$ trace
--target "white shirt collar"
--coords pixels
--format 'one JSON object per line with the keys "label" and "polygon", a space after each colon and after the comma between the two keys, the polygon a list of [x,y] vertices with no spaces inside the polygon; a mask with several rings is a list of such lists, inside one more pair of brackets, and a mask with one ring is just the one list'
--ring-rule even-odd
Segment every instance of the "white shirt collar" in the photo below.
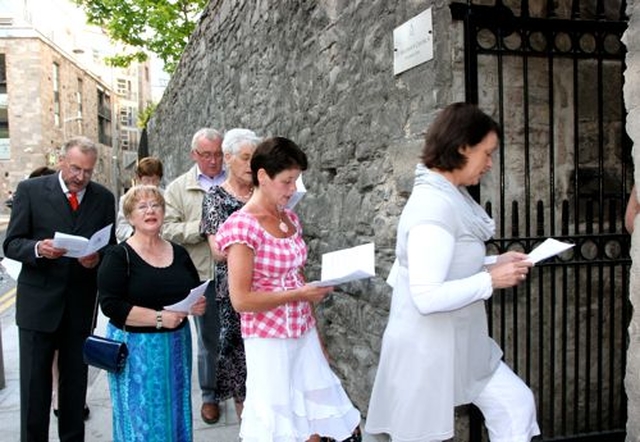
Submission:
{"label": "white shirt collar", "polygon": [[[58,172],[58,180],[61,187],[65,195],[68,197],[70,193],[68,188],[64,182],[63,180],[60,172]],[[86,187],[81,190],[81,191],[77,192],[76,196],[77,196],[79,203],[82,199],[86,191]]]}

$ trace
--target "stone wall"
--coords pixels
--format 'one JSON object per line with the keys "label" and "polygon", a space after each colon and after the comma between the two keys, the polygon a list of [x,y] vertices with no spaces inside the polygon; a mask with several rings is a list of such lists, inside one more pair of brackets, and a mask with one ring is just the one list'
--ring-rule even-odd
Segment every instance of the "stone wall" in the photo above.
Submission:
{"label": "stone wall", "polygon": [[[203,125],[224,130],[234,127],[250,127],[262,135],[282,135],[297,141],[310,157],[310,169],[304,175],[308,193],[298,207],[310,249],[308,278],[318,277],[320,253],[370,241],[376,242],[376,267],[378,278],[341,287],[323,303],[319,309],[320,329],[328,345],[335,368],[358,407],[365,413],[377,362],[381,336],[387,319],[390,291],[383,281],[392,262],[397,220],[411,188],[423,134],[438,109],[453,101],[464,100],[462,23],[452,21],[447,0],[365,1],[318,0],[314,1],[225,0],[216,11],[210,4],[149,126],[150,152],[164,159],[167,181],[190,168],[189,145],[192,134]],[[394,78],[392,29],[429,7],[433,7],[434,59]],[[626,39],[629,50],[624,98],[629,111],[628,131],[633,140],[639,136],[638,115],[640,105],[637,88],[638,56],[633,50],[640,41],[634,12],[640,9],[640,0],[627,2],[631,20]],[[630,418],[640,412],[640,358],[637,347],[640,326],[636,314],[631,325],[627,386]],[[640,270],[634,265],[631,278],[632,303],[639,305]],[[640,424],[629,419],[629,440],[640,441]],[[632,256],[640,254],[639,242],[634,237]],[[489,180],[482,187],[483,191],[499,187]],[[521,188],[513,185],[510,191],[517,192]]]}
{"label": "stone wall", "polygon": [[[461,55],[452,45],[453,27],[447,1],[366,1],[313,0],[278,2],[223,1],[220,11],[207,10],[163,98],[149,129],[150,151],[164,159],[168,181],[192,165],[188,156],[190,137],[201,125],[217,128],[248,127],[263,135],[281,135],[295,140],[309,154],[310,168],[304,175],[308,193],[298,207],[310,250],[308,278],[319,277],[319,254],[371,241],[376,243],[376,279],[342,286],[322,304],[319,310],[320,325],[335,367],[352,398],[365,412],[377,363],[381,335],[386,324],[390,291],[384,282],[394,254],[396,222],[411,187],[424,131],[436,110],[453,101],[464,99],[461,78],[453,78],[453,63],[461,63]],[[393,74],[393,28],[433,5],[434,59],[395,78]]]}

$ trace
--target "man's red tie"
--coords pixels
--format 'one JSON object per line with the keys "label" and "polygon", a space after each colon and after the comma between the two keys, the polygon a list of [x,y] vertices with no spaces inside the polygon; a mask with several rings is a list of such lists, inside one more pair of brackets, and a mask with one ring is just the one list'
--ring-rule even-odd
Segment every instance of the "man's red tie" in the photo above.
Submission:
{"label": "man's red tie", "polygon": [[75,211],[78,209],[79,203],[77,196],[77,193],[73,192],[70,192],[69,196],[69,200],[72,210]]}

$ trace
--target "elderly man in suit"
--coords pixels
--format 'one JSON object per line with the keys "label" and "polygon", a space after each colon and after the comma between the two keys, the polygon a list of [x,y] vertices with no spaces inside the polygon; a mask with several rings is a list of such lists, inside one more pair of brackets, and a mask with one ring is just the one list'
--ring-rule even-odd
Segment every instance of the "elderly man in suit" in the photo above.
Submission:
{"label": "elderly man in suit", "polygon": [[[182,245],[186,248],[196,267],[202,280],[213,279],[213,263],[207,240],[200,233],[203,199],[209,189],[222,183],[227,176],[223,166],[223,156],[221,147],[223,136],[217,131],[210,128],[202,128],[195,133],[191,142],[190,156],[194,163],[193,167],[170,183],[165,192],[166,210],[162,236],[166,239]],[[198,337],[198,375],[202,396],[201,417],[206,424],[214,424],[219,420],[220,414],[218,400],[215,389],[216,383],[216,363],[219,328],[218,311],[212,283],[205,294],[207,301],[206,314],[194,318]]]}
{"label": "elderly man in suit", "polygon": [[[104,187],[91,181],[98,154],[96,144],[84,137],[76,137],[65,143],[60,160],[58,173],[22,181],[18,186],[3,248],[6,256],[22,263],[22,269],[17,281],[16,320],[19,330],[21,425],[21,442],[45,442],[49,440],[48,434],[52,387],[51,369],[54,352],[58,348],[59,388],[58,392],[59,408],[58,433],[61,441],[84,441],[84,424],[83,413],[87,383],[87,366],[83,363],[82,348],[84,340],[91,332],[96,294],[96,275],[101,253],[94,253],[81,258],[64,257],[65,250],[54,247],[53,237],[56,231],[86,237],[115,221],[115,197]],[[112,227],[110,243],[115,244],[115,233]]]}

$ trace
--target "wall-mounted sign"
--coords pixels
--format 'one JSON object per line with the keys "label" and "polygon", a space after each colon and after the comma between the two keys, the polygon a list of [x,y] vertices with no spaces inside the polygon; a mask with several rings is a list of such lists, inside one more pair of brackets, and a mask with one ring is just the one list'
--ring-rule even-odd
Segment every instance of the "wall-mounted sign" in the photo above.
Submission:
{"label": "wall-mounted sign", "polygon": [[431,7],[396,28],[393,33],[394,41],[394,75],[396,75],[433,58],[433,39],[432,16]]}

